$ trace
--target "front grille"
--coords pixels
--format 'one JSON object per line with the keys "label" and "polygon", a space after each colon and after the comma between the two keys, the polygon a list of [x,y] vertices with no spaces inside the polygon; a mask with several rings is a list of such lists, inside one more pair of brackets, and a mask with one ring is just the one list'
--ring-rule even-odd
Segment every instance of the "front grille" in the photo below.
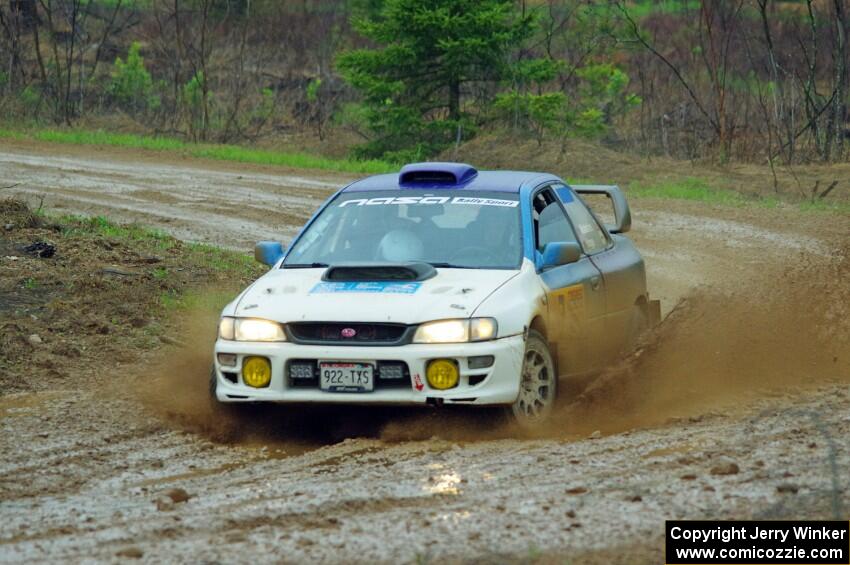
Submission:
{"label": "front grille", "polygon": [[398,345],[409,342],[414,328],[401,324],[379,323],[348,323],[326,322],[297,322],[286,325],[290,339],[294,342],[302,344],[368,345]]}

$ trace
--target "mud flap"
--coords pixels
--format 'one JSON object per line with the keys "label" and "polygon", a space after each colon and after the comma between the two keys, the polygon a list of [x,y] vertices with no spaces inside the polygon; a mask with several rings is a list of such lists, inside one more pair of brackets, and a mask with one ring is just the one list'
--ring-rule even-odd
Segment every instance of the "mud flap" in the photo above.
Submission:
{"label": "mud flap", "polygon": [[660,300],[649,300],[647,307],[648,320],[650,328],[657,326],[661,320],[661,313]]}

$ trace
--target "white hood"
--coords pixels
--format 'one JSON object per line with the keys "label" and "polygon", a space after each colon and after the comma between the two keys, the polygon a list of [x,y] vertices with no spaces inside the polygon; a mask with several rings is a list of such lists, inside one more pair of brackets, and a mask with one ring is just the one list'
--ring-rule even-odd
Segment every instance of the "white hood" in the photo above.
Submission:
{"label": "white hood", "polygon": [[351,290],[352,283],[332,283],[323,286],[321,278],[325,269],[273,269],[254,283],[243,295],[236,306],[235,316],[263,318],[285,323],[303,321],[374,322],[389,322],[411,324],[440,319],[469,317],[485,298],[506,282],[520,273],[516,270],[438,269],[438,275],[418,283],[402,283],[406,292],[392,292],[393,288],[398,289],[398,283],[387,283],[387,290],[381,290],[382,284],[373,285],[366,291]]}

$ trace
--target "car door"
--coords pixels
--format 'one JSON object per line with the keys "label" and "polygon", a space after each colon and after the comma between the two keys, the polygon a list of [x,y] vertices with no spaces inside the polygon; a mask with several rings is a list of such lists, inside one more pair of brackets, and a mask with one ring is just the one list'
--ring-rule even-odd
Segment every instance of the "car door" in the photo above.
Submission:
{"label": "car door", "polygon": [[594,360],[598,353],[595,348],[603,330],[605,307],[604,281],[599,270],[586,254],[576,262],[545,269],[541,267],[542,252],[548,243],[559,242],[578,242],[575,231],[552,187],[545,186],[533,193],[530,209],[533,216],[535,254],[539,275],[547,289],[547,329],[551,346],[559,364],[559,371],[561,375],[586,373],[594,367]]}
{"label": "car door", "polygon": [[565,186],[559,186],[556,190],[575,229],[583,249],[601,273],[604,281],[606,298],[605,299],[604,334],[599,344],[599,362],[602,366],[617,356],[628,343],[637,300],[645,291],[645,278],[643,260],[629,239],[620,235],[611,235],[603,226],[589,208],[573,190]]}

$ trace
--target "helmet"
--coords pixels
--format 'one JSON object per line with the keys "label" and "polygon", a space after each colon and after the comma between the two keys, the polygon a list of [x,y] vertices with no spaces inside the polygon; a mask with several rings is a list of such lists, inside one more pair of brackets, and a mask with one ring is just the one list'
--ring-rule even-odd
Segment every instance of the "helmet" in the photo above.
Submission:
{"label": "helmet", "polygon": [[420,260],[424,251],[423,245],[419,238],[411,232],[406,230],[392,230],[384,235],[379,244],[378,248],[380,257],[388,261],[399,262]]}

